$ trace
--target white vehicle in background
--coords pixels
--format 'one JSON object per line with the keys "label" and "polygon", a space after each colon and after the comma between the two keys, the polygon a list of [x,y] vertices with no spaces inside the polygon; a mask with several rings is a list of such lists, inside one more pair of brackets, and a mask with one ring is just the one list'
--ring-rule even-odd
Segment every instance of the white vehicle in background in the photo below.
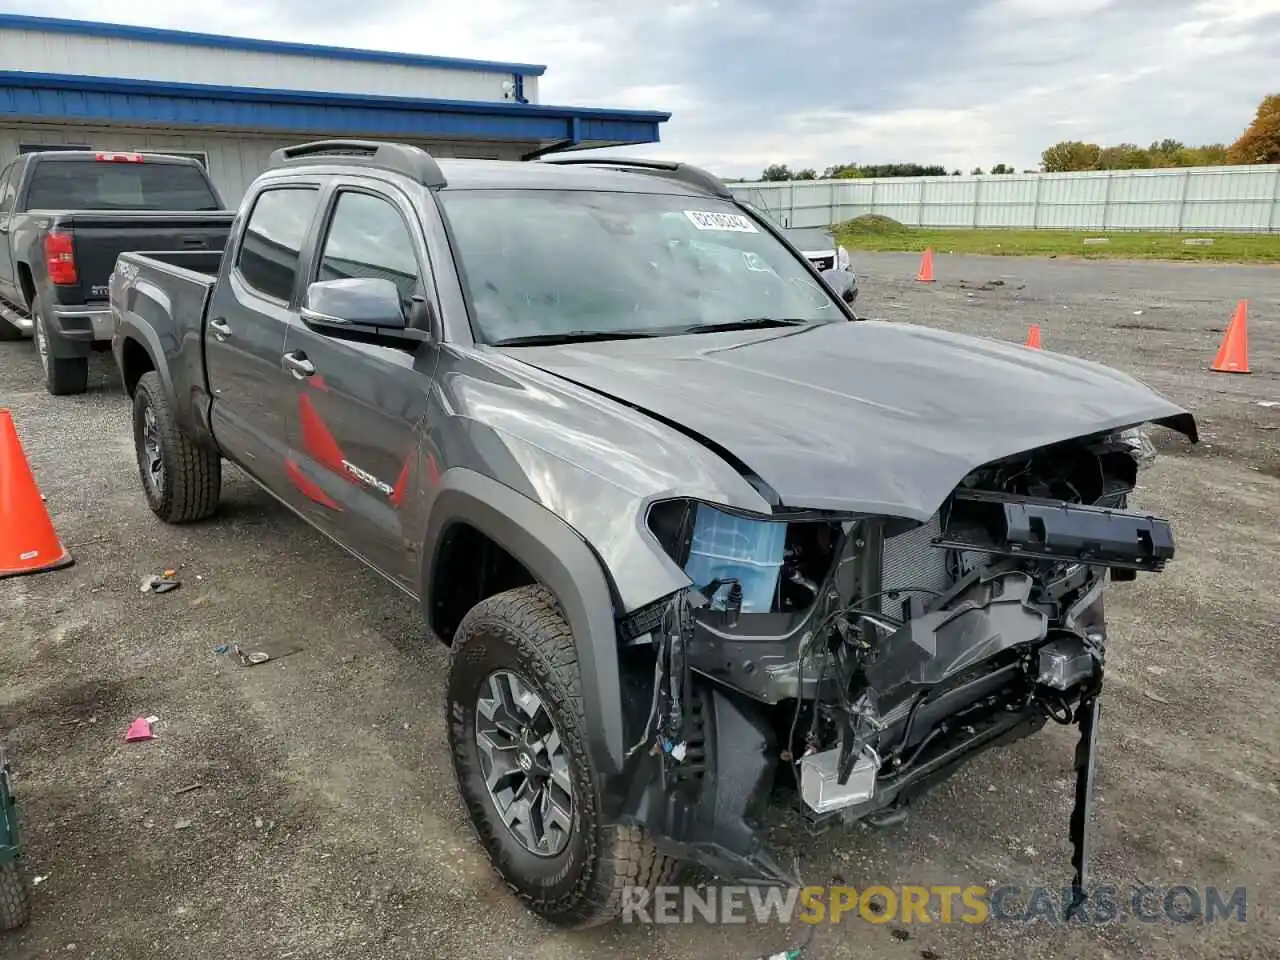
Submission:
{"label": "white vehicle in background", "polygon": [[834,235],[829,227],[811,227],[807,228],[780,228],[784,237],[804,255],[819,271],[838,270],[852,274],[854,282],[848,286],[845,301],[851,304],[856,300],[858,292],[856,277],[848,251],[836,242]]}

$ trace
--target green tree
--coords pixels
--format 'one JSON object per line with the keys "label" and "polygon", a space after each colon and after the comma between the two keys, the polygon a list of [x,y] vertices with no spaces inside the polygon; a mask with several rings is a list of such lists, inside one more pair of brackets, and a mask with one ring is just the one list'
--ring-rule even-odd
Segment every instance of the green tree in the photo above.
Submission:
{"label": "green tree", "polygon": [[1223,165],[1227,164],[1228,148],[1225,144],[1213,144],[1197,148],[1189,148],[1186,152],[1191,166],[1204,166]]}
{"label": "green tree", "polygon": [[991,174],[996,175],[1014,174],[1016,172],[1013,167],[1004,163],[998,163],[991,168]]}
{"label": "green tree", "polygon": [[1280,93],[1264,97],[1251,124],[1229,150],[1227,160],[1233,164],[1251,164],[1280,163]]}
{"label": "green tree", "polygon": [[816,180],[817,176],[816,171],[812,169],[803,169],[794,174],[793,179],[798,180]]}
{"label": "green tree", "polygon": [[980,167],[976,167],[971,170],[971,175],[984,175],[984,170]]}
{"label": "green tree", "polygon": [[769,182],[786,181],[793,179],[793,175],[786,164],[772,164],[763,170],[760,180]]}
{"label": "green tree", "polygon": [[1102,149],[1096,144],[1073,141],[1064,141],[1045,150],[1042,155],[1042,166],[1046,172],[1068,172],[1095,169]]}
{"label": "green tree", "polygon": [[[1095,169],[1106,170],[1144,169],[1159,165],[1153,162],[1152,155],[1135,144],[1125,143],[1101,149],[1095,164]],[[1162,164],[1167,166],[1173,164]]]}

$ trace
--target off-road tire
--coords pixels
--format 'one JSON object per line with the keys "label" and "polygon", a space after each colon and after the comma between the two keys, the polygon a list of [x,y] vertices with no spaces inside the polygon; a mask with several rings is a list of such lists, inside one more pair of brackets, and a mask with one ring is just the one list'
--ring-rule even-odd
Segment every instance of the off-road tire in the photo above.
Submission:
{"label": "off-road tire", "polygon": [[[89,358],[53,358],[48,328],[44,321],[39,296],[32,297],[30,311],[33,322],[33,343],[37,352],[37,358],[42,364],[47,392],[55,396],[83,394],[87,391]],[[45,358],[41,358],[41,337],[44,339]]]}
{"label": "off-road tire", "polygon": [[[133,435],[140,480],[150,509],[165,523],[178,524],[206,519],[215,512],[220,498],[221,476],[221,459],[218,454],[194,443],[181,430],[174,418],[159,375],[153,371],[143,374],[136,387],[133,402]],[[159,441],[160,458],[163,468],[163,481],[154,486],[149,478],[150,464],[144,441],[145,414],[149,408],[155,420]]]}
{"label": "off-road tire", "polygon": [[10,860],[0,865],[0,930],[10,931],[26,925],[30,917],[30,894],[25,878],[17,861]]}
{"label": "off-road tire", "polygon": [[[639,827],[601,824],[598,782],[588,749],[589,732],[583,711],[579,671],[574,638],[553,597],[544,587],[529,585],[491,597],[474,606],[463,619],[452,644],[448,689],[448,731],[455,776],[475,832],[499,875],[534,913],[557,925],[576,929],[606,924],[620,915],[626,888],[653,888],[674,878],[678,862],[660,853]],[[535,857],[519,843],[499,817],[483,780],[476,741],[476,708],[482,686],[497,669],[513,672],[540,697],[553,719],[568,754],[574,799],[573,825],[567,847],[555,857]]]}

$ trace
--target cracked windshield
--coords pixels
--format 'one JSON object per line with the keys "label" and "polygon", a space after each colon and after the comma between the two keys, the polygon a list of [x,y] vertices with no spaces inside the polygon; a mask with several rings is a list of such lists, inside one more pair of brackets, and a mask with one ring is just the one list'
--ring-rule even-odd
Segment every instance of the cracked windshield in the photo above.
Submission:
{"label": "cracked windshield", "polygon": [[839,305],[798,259],[761,225],[731,205],[711,198],[630,193],[501,190],[445,192],[440,196],[455,237],[471,298],[478,339],[492,344],[667,335],[754,326],[817,323],[847,319]]}

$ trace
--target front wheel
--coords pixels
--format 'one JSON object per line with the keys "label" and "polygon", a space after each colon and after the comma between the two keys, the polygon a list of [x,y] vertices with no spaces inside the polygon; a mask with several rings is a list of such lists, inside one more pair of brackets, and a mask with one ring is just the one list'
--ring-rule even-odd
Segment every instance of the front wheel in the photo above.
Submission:
{"label": "front wheel", "polygon": [[14,341],[22,339],[25,335],[24,330],[1,316],[0,317],[0,341]]}
{"label": "front wheel", "polygon": [[16,929],[26,924],[30,916],[30,893],[18,862],[12,859],[0,864],[0,930],[8,931]]}
{"label": "front wheel", "polygon": [[134,394],[133,425],[136,457],[141,481],[149,507],[164,522],[176,524],[207,518],[215,512],[220,495],[221,477],[221,460],[218,454],[196,444],[184,434],[175,419],[160,377],[154,370],[140,377]]}
{"label": "front wheel", "polygon": [[448,687],[449,737],[456,780],[478,836],[497,872],[533,911],[554,924],[579,928],[607,923],[618,916],[627,887],[650,889],[674,876],[676,861],[661,854],[637,827],[602,824],[598,786],[590,758],[574,638],[548,590],[530,585],[485,599],[465,616],[453,641]]}

